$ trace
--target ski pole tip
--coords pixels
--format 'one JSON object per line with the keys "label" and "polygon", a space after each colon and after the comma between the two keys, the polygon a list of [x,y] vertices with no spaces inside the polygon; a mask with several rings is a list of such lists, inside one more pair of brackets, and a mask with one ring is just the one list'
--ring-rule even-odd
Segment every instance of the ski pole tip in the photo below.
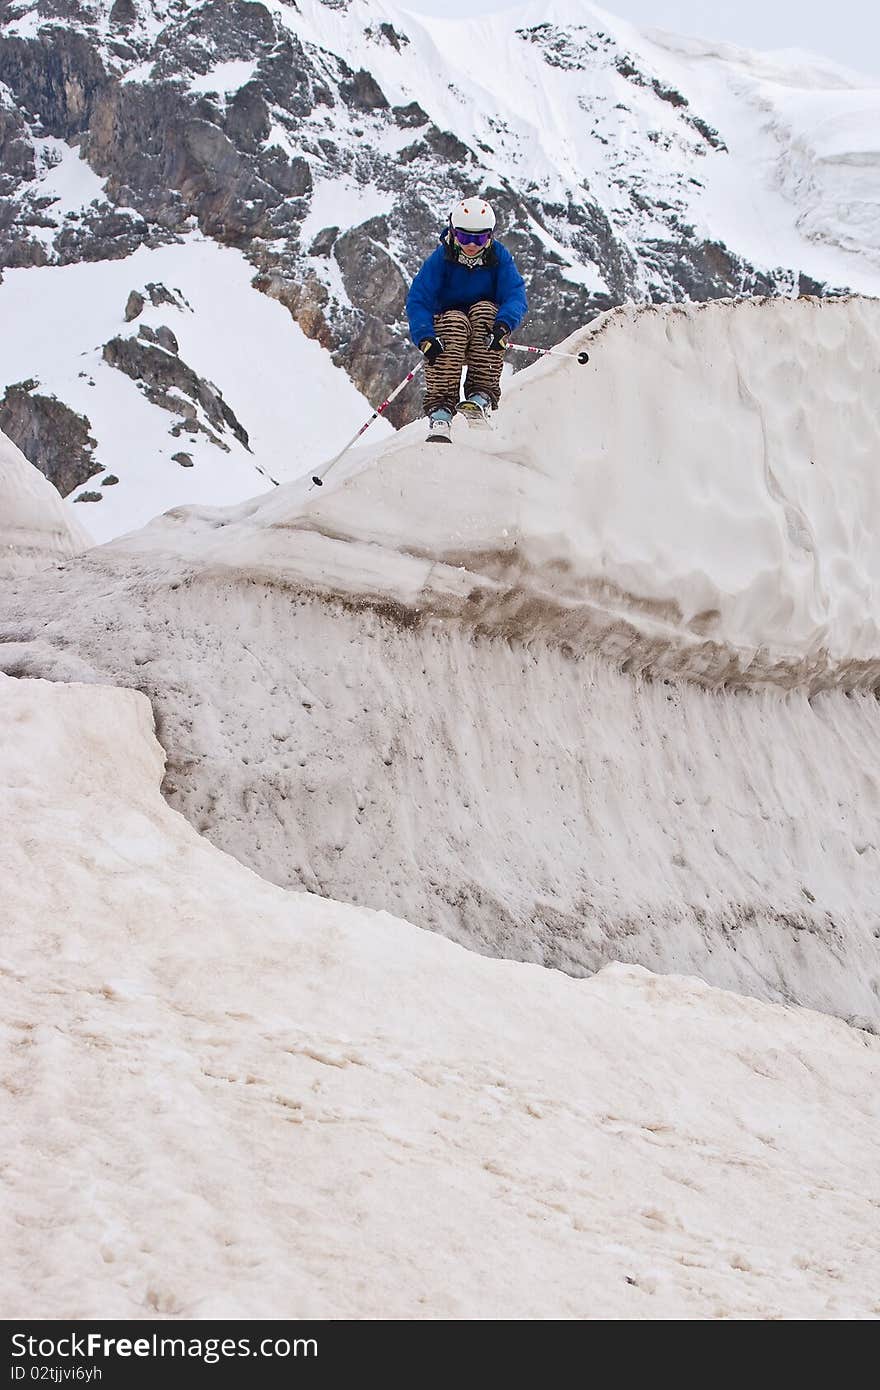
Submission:
{"label": "ski pole tip", "polygon": [[311,480],[314,485],[319,487],[323,486],[323,480],[319,477],[317,475],[313,475]]}
{"label": "ski pole tip", "polygon": [[580,364],[586,364],[589,360],[589,355],[585,350],[577,354],[577,359]]}

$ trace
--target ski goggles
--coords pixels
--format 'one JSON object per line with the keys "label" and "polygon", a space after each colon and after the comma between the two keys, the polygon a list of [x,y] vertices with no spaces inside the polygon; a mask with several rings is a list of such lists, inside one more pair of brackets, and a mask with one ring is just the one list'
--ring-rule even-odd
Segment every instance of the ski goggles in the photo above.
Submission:
{"label": "ski goggles", "polygon": [[492,236],[492,230],[478,231],[474,231],[458,228],[453,228],[454,237],[459,244],[463,246],[473,244],[482,247],[488,243]]}

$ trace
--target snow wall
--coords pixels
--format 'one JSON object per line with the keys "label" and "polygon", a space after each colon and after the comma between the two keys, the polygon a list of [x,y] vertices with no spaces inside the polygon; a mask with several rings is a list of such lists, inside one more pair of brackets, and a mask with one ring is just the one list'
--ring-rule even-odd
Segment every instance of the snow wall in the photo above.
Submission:
{"label": "snow wall", "polygon": [[834,1019],[716,991],[697,981],[613,965],[589,980],[479,956],[389,916],[270,886],[197,835],[158,795],[163,763],[146,699],[130,691],[0,678],[0,880],[3,884],[0,1115],[5,1141],[0,1299],[6,1319],[371,1318],[868,1318],[877,1317],[876,1164],[880,1044]]}
{"label": "snow wall", "polygon": [[0,432],[0,575],[27,571],[86,549],[94,543],[85,528],[77,522],[70,508],[49,480],[32,465],[6,435]]}
{"label": "snow wall", "polygon": [[150,694],[167,758],[168,799],[214,842],[275,882],[390,911],[478,950],[586,974],[613,959],[686,974],[765,998],[797,1001],[875,1027],[880,1019],[880,792],[876,759],[880,673],[880,303],[854,299],[732,302],[613,311],[562,345],[592,354],[588,366],[549,357],[514,380],[490,436],[457,426],[453,448],[424,445],[419,423],[340,464],[320,492],[303,481],[230,511],[176,510],[138,534],[100,549],[5,604],[4,668],[18,674],[123,682]]}

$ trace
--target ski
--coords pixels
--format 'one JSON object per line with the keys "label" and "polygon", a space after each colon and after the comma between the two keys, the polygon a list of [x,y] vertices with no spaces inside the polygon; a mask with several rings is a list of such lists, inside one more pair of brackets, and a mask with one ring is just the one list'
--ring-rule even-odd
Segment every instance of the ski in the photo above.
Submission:
{"label": "ski", "polygon": [[492,429],[488,407],[482,407],[478,403],[467,400],[459,403],[456,412],[464,417],[469,426],[486,429]]}
{"label": "ski", "polygon": [[450,421],[446,420],[430,420],[428,433],[426,437],[426,442],[435,443],[444,443],[451,444],[451,428]]}

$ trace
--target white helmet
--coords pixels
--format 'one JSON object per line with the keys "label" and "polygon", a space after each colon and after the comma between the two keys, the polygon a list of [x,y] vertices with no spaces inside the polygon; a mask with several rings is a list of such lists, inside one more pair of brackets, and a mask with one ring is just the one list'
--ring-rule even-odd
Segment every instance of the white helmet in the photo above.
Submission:
{"label": "white helmet", "polygon": [[494,231],[496,219],[494,212],[490,204],[482,198],[476,197],[469,197],[455,204],[450,213],[450,223],[453,228],[477,232]]}

